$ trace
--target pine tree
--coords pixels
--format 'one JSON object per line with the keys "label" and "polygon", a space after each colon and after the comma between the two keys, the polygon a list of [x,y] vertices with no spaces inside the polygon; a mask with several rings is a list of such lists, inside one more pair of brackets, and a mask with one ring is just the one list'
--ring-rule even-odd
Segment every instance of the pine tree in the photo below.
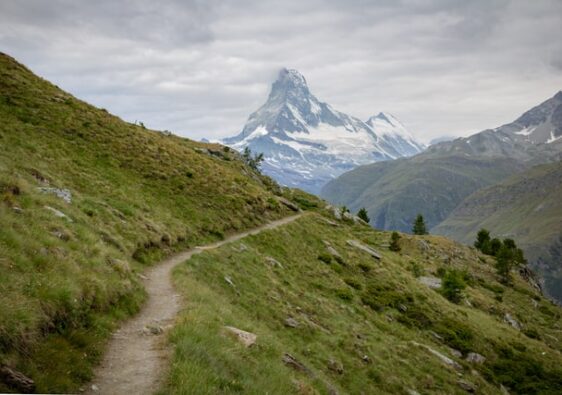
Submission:
{"label": "pine tree", "polygon": [[489,231],[483,228],[477,233],[477,239],[474,244],[475,247],[479,250],[483,252],[487,250],[489,247],[490,239],[490,235]]}
{"label": "pine tree", "polygon": [[496,266],[495,264],[497,274],[500,276],[502,282],[509,284],[511,281],[511,270],[515,263],[514,257],[515,259],[514,249],[510,248],[503,243],[496,254]]}
{"label": "pine tree", "polygon": [[397,252],[401,250],[401,248],[399,244],[400,237],[399,233],[394,231],[391,235],[391,240],[389,248],[392,252],[393,251]]}
{"label": "pine tree", "polygon": [[418,214],[414,223],[412,230],[413,234],[418,235],[424,235],[428,234],[426,226],[424,220],[423,215],[419,214]]}
{"label": "pine tree", "polygon": [[460,303],[462,296],[462,292],[466,285],[461,272],[453,269],[447,271],[443,278],[442,285],[441,293],[450,301],[454,303]]}
{"label": "pine tree", "polygon": [[367,210],[363,207],[358,211],[357,215],[359,218],[368,223],[370,222],[370,218],[369,218]]}

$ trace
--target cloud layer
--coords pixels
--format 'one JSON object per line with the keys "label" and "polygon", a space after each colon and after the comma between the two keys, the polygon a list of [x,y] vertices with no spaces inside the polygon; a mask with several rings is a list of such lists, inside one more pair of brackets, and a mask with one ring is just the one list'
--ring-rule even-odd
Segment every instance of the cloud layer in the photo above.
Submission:
{"label": "cloud layer", "polygon": [[133,1],[5,0],[0,3],[0,49],[17,58],[36,72],[79,97],[131,121],[141,120],[150,128],[167,129],[191,138],[216,138],[234,134],[241,129],[248,115],[265,101],[270,85],[281,67],[297,68],[307,78],[312,92],[338,109],[364,119],[380,111],[392,112],[423,140],[444,135],[464,135],[511,121],[530,107],[548,98],[562,88],[562,2],[558,0],[524,1],[456,1],[438,0],[386,1],[286,0],[282,2],[241,0],[230,2],[196,0],[155,2],[146,0]]}

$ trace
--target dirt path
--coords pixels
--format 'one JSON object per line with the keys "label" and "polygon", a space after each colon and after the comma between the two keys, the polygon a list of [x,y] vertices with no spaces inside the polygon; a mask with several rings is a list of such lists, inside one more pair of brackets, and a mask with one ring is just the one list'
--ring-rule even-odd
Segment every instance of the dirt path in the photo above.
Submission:
{"label": "dirt path", "polygon": [[157,332],[161,329],[165,331],[172,327],[176,316],[180,309],[180,298],[173,287],[171,279],[171,272],[175,266],[187,260],[192,256],[205,250],[217,248],[221,246],[268,229],[272,229],[293,221],[303,214],[299,214],[275,221],[249,231],[233,235],[221,241],[208,245],[194,248],[177,254],[156,265],[146,272],[145,288],[148,294],[148,299],[140,313],[127,322],[117,331],[113,335],[101,365],[96,369],[95,378],[86,390],[86,394],[111,394],[128,395],[151,394],[160,389],[166,377],[165,373],[167,369],[170,353],[166,344],[166,337]]}

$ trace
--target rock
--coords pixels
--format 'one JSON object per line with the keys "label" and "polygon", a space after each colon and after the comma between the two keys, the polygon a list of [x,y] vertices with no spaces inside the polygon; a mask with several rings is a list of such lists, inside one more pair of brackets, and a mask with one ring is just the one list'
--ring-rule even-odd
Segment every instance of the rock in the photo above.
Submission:
{"label": "rock", "polygon": [[224,279],[230,286],[235,287],[235,286],[232,280],[229,276],[224,276]]}
{"label": "rock", "polygon": [[542,287],[535,274],[528,266],[524,266],[519,269],[519,273],[521,277],[537,290],[538,292],[542,294]]}
{"label": "rock", "polygon": [[253,346],[256,342],[257,338],[257,335],[250,332],[244,331],[234,327],[228,326],[224,326],[227,331],[227,332],[235,336],[239,342],[243,344],[245,347],[249,347]]}
{"label": "rock", "polygon": [[480,354],[472,352],[471,352],[467,354],[466,361],[477,364],[482,364],[486,361],[486,357]]}
{"label": "rock", "polygon": [[4,383],[9,387],[19,392],[24,393],[31,393],[35,392],[35,384],[33,380],[21,373],[5,365],[0,365],[0,381]]}
{"label": "rock", "polygon": [[361,250],[367,253],[377,260],[381,260],[381,256],[377,251],[370,247],[356,240],[347,240],[347,244],[351,246]]}
{"label": "rock", "polygon": [[410,395],[420,395],[420,393],[413,389],[406,389],[407,394]]}
{"label": "rock", "polygon": [[278,197],[277,199],[280,203],[284,205],[288,208],[293,211],[298,212],[300,211],[300,208],[292,202],[282,197]]}
{"label": "rock", "polygon": [[312,375],[312,374],[311,370],[301,363],[294,357],[291,354],[285,353],[282,358],[283,363],[284,363],[289,366],[295,370],[303,372],[309,374],[307,375]]}
{"label": "rock", "polygon": [[342,363],[339,362],[333,359],[330,359],[328,362],[328,369],[338,374],[343,374],[344,370]]}
{"label": "rock", "polygon": [[421,250],[425,252],[428,252],[430,250],[430,246],[428,242],[424,240],[418,240],[418,244]]}
{"label": "rock", "polygon": [[442,280],[439,278],[431,276],[422,276],[417,278],[418,281],[423,284],[433,289],[440,289],[442,285]]}
{"label": "rock", "polygon": [[508,395],[510,394],[507,388],[500,384],[500,390],[503,395]]}
{"label": "rock", "polygon": [[283,268],[283,265],[278,261],[272,257],[267,256],[265,259],[266,262],[273,267],[276,267]]}
{"label": "rock", "polygon": [[433,331],[429,331],[430,334],[436,339],[440,341],[443,341],[443,337],[438,334],[437,333]]}
{"label": "rock", "polygon": [[94,393],[95,392],[99,391],[99,387],[97,385],[93,384],[91,387],[91,389]]}
{"label": "rock", "polygon": [[509,313],[506,313],[504,317],[504,321],[517,330],[521,330],[521,326],[519,322],[512,317]]}
{"label": "rock", "polygon": [[322,218],[325,223],[329,225],[334,227],[338,227],[340,225],[338,224],[337,223],[326,218]]}
{"label": "rock", "polygon": [[465,380],[458,380],[457,383],[459,386],[461,388],[466,391],[470,393],[475,393],[476,391],[476,386],[473,384]]}
{"label": "rock", "polygon": [[438,358],[446,365],[453,368],[457,370],[462,370],[462,366],[455,361],[437,351],[426,345],[418,343],[412,340],[412,344],[425,349]]}
{"label": "rock", "polygon": [[326,248],[329,254],[335,258],[340,259],[341,261],[342,257],[336,249],[330,245],[327,245]]}
{"label": "rock", "polygon": [[15,213],[20,214],[24,213],[23,212],[23,209],[17,206],[13,206],[15,207],[12,207],[12,209]]}
{"label": "rock", "polygon": [[293,328],[297,328],[299,325],[298,321],[290,317],[284,321],[284,325],[287,327]]}
{"label": "rock", "polygon": [[142,274],[138,273],[137,275],[140,279],[144,280],[148,280],[148,277]]}
{"label": "rock", "polygon": [[371,362],[371,360],[368,355],[363,355],[361,358],[362,361],[367,364]]}
{"label": "rock", "polygon": [[146,335],[159,335],[163,333],[164,331],[162,327],[158,325],[152,324],[151,324],[144,327],[142,332]]}
{"label": "rock", "polygon": [[50,211],[56,216],[60,218],[63,218],[69,221],[69,222],[73,222],[72,219],[62,212],[50,206],[44,206],[44,208]]}
{"label": "rock", "polygon": [[451,348],[449,348],[449,350],[451,354],[452,355],[457,358],[462,358],[462,352],[461,352],[458,350]]}
{"label": "rock", "polygon": [[238,250],[240,252],[247,251],[248,249],[248,248],[244,243],[240,243]]}
{"label": "rock", "polygon": [[62,231],[58,230],[55,230],[51,232],[52,235],[64,241],[69,241],[70,239],[70,235]]}
{"label": "rock", "polygon": [[57,196],[59,198],[70,204],[72,201],[72,195],[70,191],[71,190],[65,189],[46,187],[39,187],[38,190],[43,193],[48,194],[53,194]]}

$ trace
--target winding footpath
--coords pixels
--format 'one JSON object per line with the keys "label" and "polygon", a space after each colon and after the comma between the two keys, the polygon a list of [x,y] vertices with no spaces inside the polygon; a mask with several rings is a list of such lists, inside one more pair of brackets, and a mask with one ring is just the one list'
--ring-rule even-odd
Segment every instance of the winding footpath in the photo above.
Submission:
{"label": "winding footpath", "polygon": [[190,249],[172,256],[151,268],[145,274],[144,284],[148,295],[148,300],[138,314],[127,322],[113,334],[102,362],[95,372],[95,377],[86,390],[87,394],[121,394],[129,395],[152,394],[161,389],[165,380],[171,354],[164,335],[173,325],[181,306],[180,299],[172,284],[171,273],[175,266],[206,250],[214,249],[252,235],[290,223],[304,214],[299,214],[268,223],[252,230],[233,235],[215,243]]}

